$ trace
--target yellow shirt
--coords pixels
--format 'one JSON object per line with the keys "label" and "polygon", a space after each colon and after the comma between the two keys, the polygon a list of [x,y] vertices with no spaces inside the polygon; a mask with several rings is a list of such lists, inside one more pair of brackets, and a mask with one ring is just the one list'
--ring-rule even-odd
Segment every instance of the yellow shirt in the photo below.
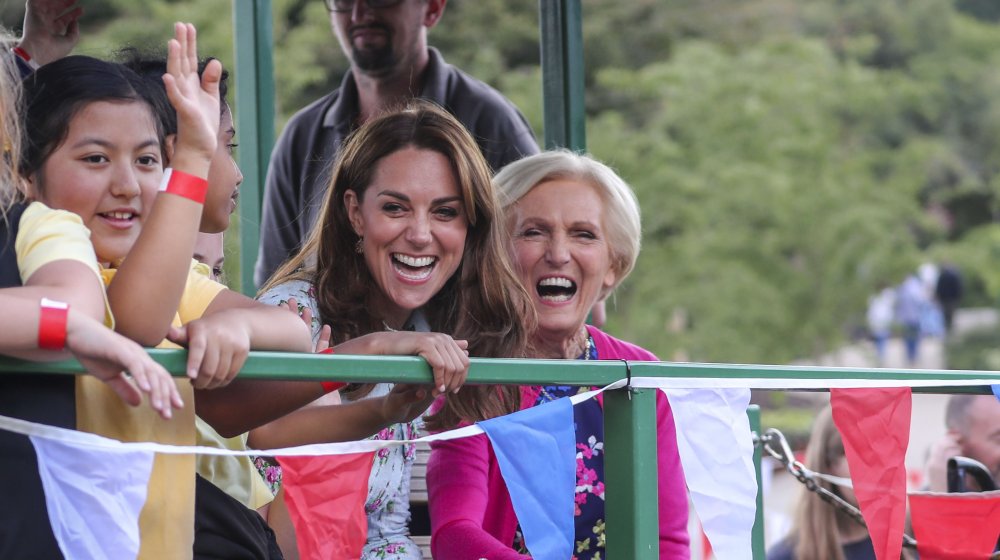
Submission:
{"label": "yellow shirt", "polygon": [[[140,515],[140,559],[191,559],[193,552],[194,528],[195,457],[191,455],[174,455],[156,454],[150,479],[146,503]],[[175,410],[171,420],[163,420],[150,406],[131,407],[123,403],[119,397],[104,384],[89,376],[77,376],[76,393],[78,429],[124,441],[149,441],[177,445],[192,445],[196,443],[193,388],[187,379],[179,379],[176,384],[185,404],[183,409]],[[225,287],[191,270],[179,307],[172,324],[180,326],[200,317],[215,298]],[[101,270],[105,283],[110,284],[116,269]],[[157,347],[177,348],[174,344],[165,341]]]}
{"label": "yellow shirt", "polygon": [[[18,232],[15,242],[15,251],[22,284],[45,265],[58,260],[70,260],[83,263],[93,271],[97,280],[101,281],[100,270],[94,249],[90,241],[90,233],[78,215],[62,210],[54,210],[39,202],[32,202],[22,214],[18,227]],[[105,295],[105,324],[111,328],[115,324]]]}

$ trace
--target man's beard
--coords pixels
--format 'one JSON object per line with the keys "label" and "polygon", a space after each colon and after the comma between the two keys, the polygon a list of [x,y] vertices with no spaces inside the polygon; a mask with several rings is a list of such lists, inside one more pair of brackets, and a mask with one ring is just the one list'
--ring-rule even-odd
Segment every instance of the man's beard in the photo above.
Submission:
{"label": "man's beard", "polygon": [[387,38],[385,46],[377,48],[367,48],[361,49],[352,46],[352,58],[355,66],[367,73],[378,73],[393,68],[397,64],[398,59],[392,49],[391,36]]}

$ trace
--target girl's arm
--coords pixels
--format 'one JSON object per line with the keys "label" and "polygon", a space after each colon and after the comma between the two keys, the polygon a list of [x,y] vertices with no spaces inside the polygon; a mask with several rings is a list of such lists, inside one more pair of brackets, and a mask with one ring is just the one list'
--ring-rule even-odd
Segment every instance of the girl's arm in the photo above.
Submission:
{"label": "girl's arm", "polygon": [[[432,532],[431,548],[434,558],[440,560],[478,560],[485,557],[494,560],[530,560],[529,556],[522,555],[513,550],[510,545],[502,543],[484,529],[484,516],[491,498],[496,500],[502,497],[489,495],[489,441],[485,433],[470,437],[431,443],[432,451],[427,467],[426,477]],[[513,534],[515,520],[511,518],[509,531]]]}
{"label": "girl's arm", "polygon": [[233,291],[223,290],[217,294],[199,319],[193,320],[180,329],[171,329],[170,340],[188,347],[188,373],[197,390],[195,402],[197,414],[224,437],[232,437],[274,420],[315,400],[325,393],[319,382],[241,380],[231,383],[244,363],[250,349],[293,352],[310,352],[312,344],[308,327],[295,315],[281,308],[262,304]]}
{"label": "girl's arm", "polygon": [[[201,219],[202,203],[174,193],[170,186],[159,195],[142,227],[142,232],[108,288],[108,299],[116,317],[116,327],[118,331],[146,346],[155,346],[165,338],[182,296]],[[164,77],[167,93],[178,118],[178,135],[171,161],[172,175],[170,185],[177,185],[188,176],[201,181],[208,177],[209,166],[216,147],[220,118],[219,82],[222,67],[216,60],[209,63],[199,79],[195,29],[192,25],[177,23],[175,27],[175,38],[168,43],[168,72]],[[207,185],[201,187],[202,196]]]}
{"label": "girl's arm", "polygon": [[[142,401],[142,393],[148,394],[151,406],[165,418],[172,417],[172,408],[183,408],[183,402],[170,375],[135,343],[115,333],[84,311],[76,310],[70,303],[63,326],[57,321],[53,328],[63,328],[65,335],[65,350],[39,350],[39,335],[42,310],[41,297],[33,295],[44,287],[0,289],[0,307],[18,320],[9,322],[0,332],[0,353],[35,360],[67,359],[70,354],[78,359],[90,374],[105,382],[129,405],[138,406]],[[59,290],[47,290],[49,296],[59,297]],[[74,263],[85,268],[81,263]]]}

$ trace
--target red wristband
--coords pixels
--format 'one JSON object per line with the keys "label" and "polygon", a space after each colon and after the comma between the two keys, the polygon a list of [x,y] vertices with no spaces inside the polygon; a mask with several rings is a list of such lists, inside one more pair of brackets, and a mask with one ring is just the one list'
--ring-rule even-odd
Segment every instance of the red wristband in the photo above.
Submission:
{"label": "red wristband", "polygon": [[172,194],[186,198],[200,204],[204,204],[206,197],[208,186],[207,180],[184,172],[168,168],[165,172],[159,190]]}
{"label": "red wristband", "polygon": [[[328,381],[324,382],[321,382],[321,387],[322,385],[325,394],[327,394],[345,387],[348,383],[340,382],[333,382]],[[332,347],[329,347],[317,353],[321,354],[334,354],[334,351]]]}
{"label": "red wristband", "polygon": [[62,350],[65,346],[67,331],[67,324],[69,305],[63,302],[48,299],[43,297],[40,303],[40,309],[38,339],[38,348],[49,350]]}

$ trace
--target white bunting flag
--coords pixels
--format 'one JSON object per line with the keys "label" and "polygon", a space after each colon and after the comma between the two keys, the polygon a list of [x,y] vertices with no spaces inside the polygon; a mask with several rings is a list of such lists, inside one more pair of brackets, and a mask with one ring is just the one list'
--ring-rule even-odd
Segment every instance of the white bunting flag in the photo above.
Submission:
{"label": "white bunting flag", "polygon": [[52,529],[63,555],[67,558],[85,558],[94,560],[136,558],[140,544],[138,518],[147,496],[147,488],[153,462],[154,452],[134,449],[125,446],[93,448],[35,436],[30,436],[38,458],[39,473],[45,493],[45,499]]}
{"label": "white bunting flag", "polygon": [[753,458],[753,441],[746,411],[750,398],[750,389],[673,389],[665,389],[675,419],[679,452],[688,488],[705,533],[717,558],[729,560],[751,559],[751,534],[755,518],[757,486]]}

